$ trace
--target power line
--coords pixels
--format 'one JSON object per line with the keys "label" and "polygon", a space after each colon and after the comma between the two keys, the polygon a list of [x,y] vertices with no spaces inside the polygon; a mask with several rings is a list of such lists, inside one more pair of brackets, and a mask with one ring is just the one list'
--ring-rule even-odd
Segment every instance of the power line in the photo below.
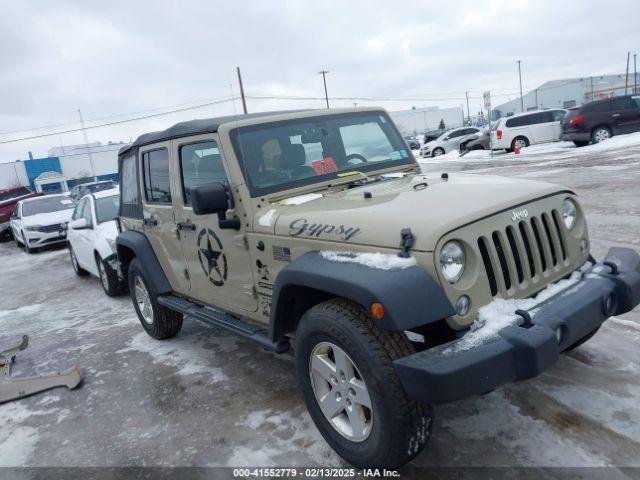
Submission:
{"label": "power line", "polygon": [[[228,98],[228,99],[211,102],[205,104],[177,109],[169,111],[127,119],[106,123],[88,126],[84,127],[87,129],[92,129],[99,128],[126,123],[136,121],[157,117],[180,112],[185,111],[202,108],[213,105],[225,103],[233,101],[238,98]],[[36,135],[9,140],[4,140],[0,141],[0,144],[5,144],[51,136],[82,131],[83,127]]]}

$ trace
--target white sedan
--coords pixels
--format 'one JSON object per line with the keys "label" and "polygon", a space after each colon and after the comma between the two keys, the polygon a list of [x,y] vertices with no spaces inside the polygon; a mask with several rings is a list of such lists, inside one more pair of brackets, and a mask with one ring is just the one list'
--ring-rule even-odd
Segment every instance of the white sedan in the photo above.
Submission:
{"label": "white sedan", "polygon": [[462,127],[444,132],[440,137],[423,145],[420,153],[422,157],[433,157],[443,155],[453,150],[458,150],[461,142],[471,135],[479,134],[481,130],[476,127]]}
{"label": "white sedan", "polygon": [[67,196],[59,194],[24,199],[17,203],[10,220],[10,227],[17,245],[24,246],[28,253],[32,253],[41,247],[65,242],[67,223],[70,219],[76,203]]}
{"label": "white sedan", "polygon": [[85,195],[79,202],[68,225],[67,237],[71,261],[75,273],[80,276],[91,274],[100,278],[105,294],[112,296],[122,293],[124,289],[124,284],[118,276],[117,269],[117,260],[115,250],[115,239],[118,234],[116,222],[119,206],[119,189],[115,188]]}

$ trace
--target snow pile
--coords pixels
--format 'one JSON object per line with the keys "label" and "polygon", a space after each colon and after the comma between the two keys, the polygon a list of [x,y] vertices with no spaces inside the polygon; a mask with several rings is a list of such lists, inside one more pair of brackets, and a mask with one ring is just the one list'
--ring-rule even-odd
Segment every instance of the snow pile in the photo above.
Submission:
{"label": "snow pile", "polygon": [[258,222],[260,226],[269,227],[272,225],[273,218],[277,210],[275,209],[270,209],[266,214],[259,218],[259,222]]}
{"label": "snow pile", "polygon": [[496,337],[499,331],[507,326],[519,324],[523,319],[515,314],[515,310],[528,310],[533,318],[535,311],[530,311],[539,304],[568,289],[580,281],[583,275],[583,270],[591,266],[588,262],[583,267],[573,272],[570,277],[549,285],[534,298],[514,299],[506,299],[496,298],[490,303],[479,309],[477,318],[470,327],[470,331],[451,347],[443,353],[451,353],[470,349],[479,346]]}
{"label": "snow pile", "polygon": [[413,257],[403,258],[393,254],[373,253],[358,253],[330,251],[321,251],[320,255],[325,259],[332,261],[347,263],[357,263],[374,269],[387,270],[402,269],[417,265],[417,260]]}
{"label": "snow pile", "polygon": [[298,205],[306,203],[323,197],[322,194],[311,193],[309,194],[292,197],[285,199],[280,202],[283,205]]}

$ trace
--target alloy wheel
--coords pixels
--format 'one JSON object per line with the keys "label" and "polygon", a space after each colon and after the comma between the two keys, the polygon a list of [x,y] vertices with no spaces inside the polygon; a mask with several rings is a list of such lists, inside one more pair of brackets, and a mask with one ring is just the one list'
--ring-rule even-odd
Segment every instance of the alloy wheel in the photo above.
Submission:
{"label": "alloy wheel", "polygon": [[610,138],[610,134],[608,130],[607,129],[601,128],[596,131],[594,135],[594,140],[595,138],[596,143],[599,143]]}
{"label": "alloy wheel", "polygon": [[344,437],[354,442],[361,442],[367,439],[372,431],[373,421],[373,412],[371,398],[364,380],[355,364],[346,352],[336,345],[329,342],[322,342],[314,347],[309,360],[309,369],[312,388],[317,402],[326,418],[335,430]]}
{"label": "alloy wheel", "polygon": [[134,281],[134,298],[144,322],[149,325],[153,325],[153,308],[148,290],[143,280],[136,274]]}

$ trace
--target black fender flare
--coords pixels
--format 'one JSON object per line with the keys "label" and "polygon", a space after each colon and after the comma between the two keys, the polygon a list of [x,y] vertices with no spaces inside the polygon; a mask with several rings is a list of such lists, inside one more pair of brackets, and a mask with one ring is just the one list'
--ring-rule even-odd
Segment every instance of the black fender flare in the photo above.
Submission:
{"label": "black fender flare", "polygon": [[122,263],[125,257],[124,253],[124,249],[128,249],[132,251],[139,262],[141,268],[145,276],[145,280],[149,282],[149,286],[155,294],[162,294],[172,292],[172,288],[147,237],[142,233],[130,230],[128,230],[119,234],[116,238],[116,246],[118,257]]}
{"label": "black fender flare", "polygon": [[455,314],[455,310],[439,283],[419,266],[390,270],[377,269],[353,262],[339,262],[325,259],[317,252],[308,252],[291,262],[279,272],[275,282],[271,301],[270,322],[269,332],[272,340],[281,338],[285,332],[286,319],[284,314],[287,303],[291,301],[297,287],[304,287],[327,293],[331,296],[346,298],[359,304],[369,313],[371,303],[379,302],[384,306],[385,312],[383,318],[373,320],[378,327],[385,330],[402,331],[432,323]]}

